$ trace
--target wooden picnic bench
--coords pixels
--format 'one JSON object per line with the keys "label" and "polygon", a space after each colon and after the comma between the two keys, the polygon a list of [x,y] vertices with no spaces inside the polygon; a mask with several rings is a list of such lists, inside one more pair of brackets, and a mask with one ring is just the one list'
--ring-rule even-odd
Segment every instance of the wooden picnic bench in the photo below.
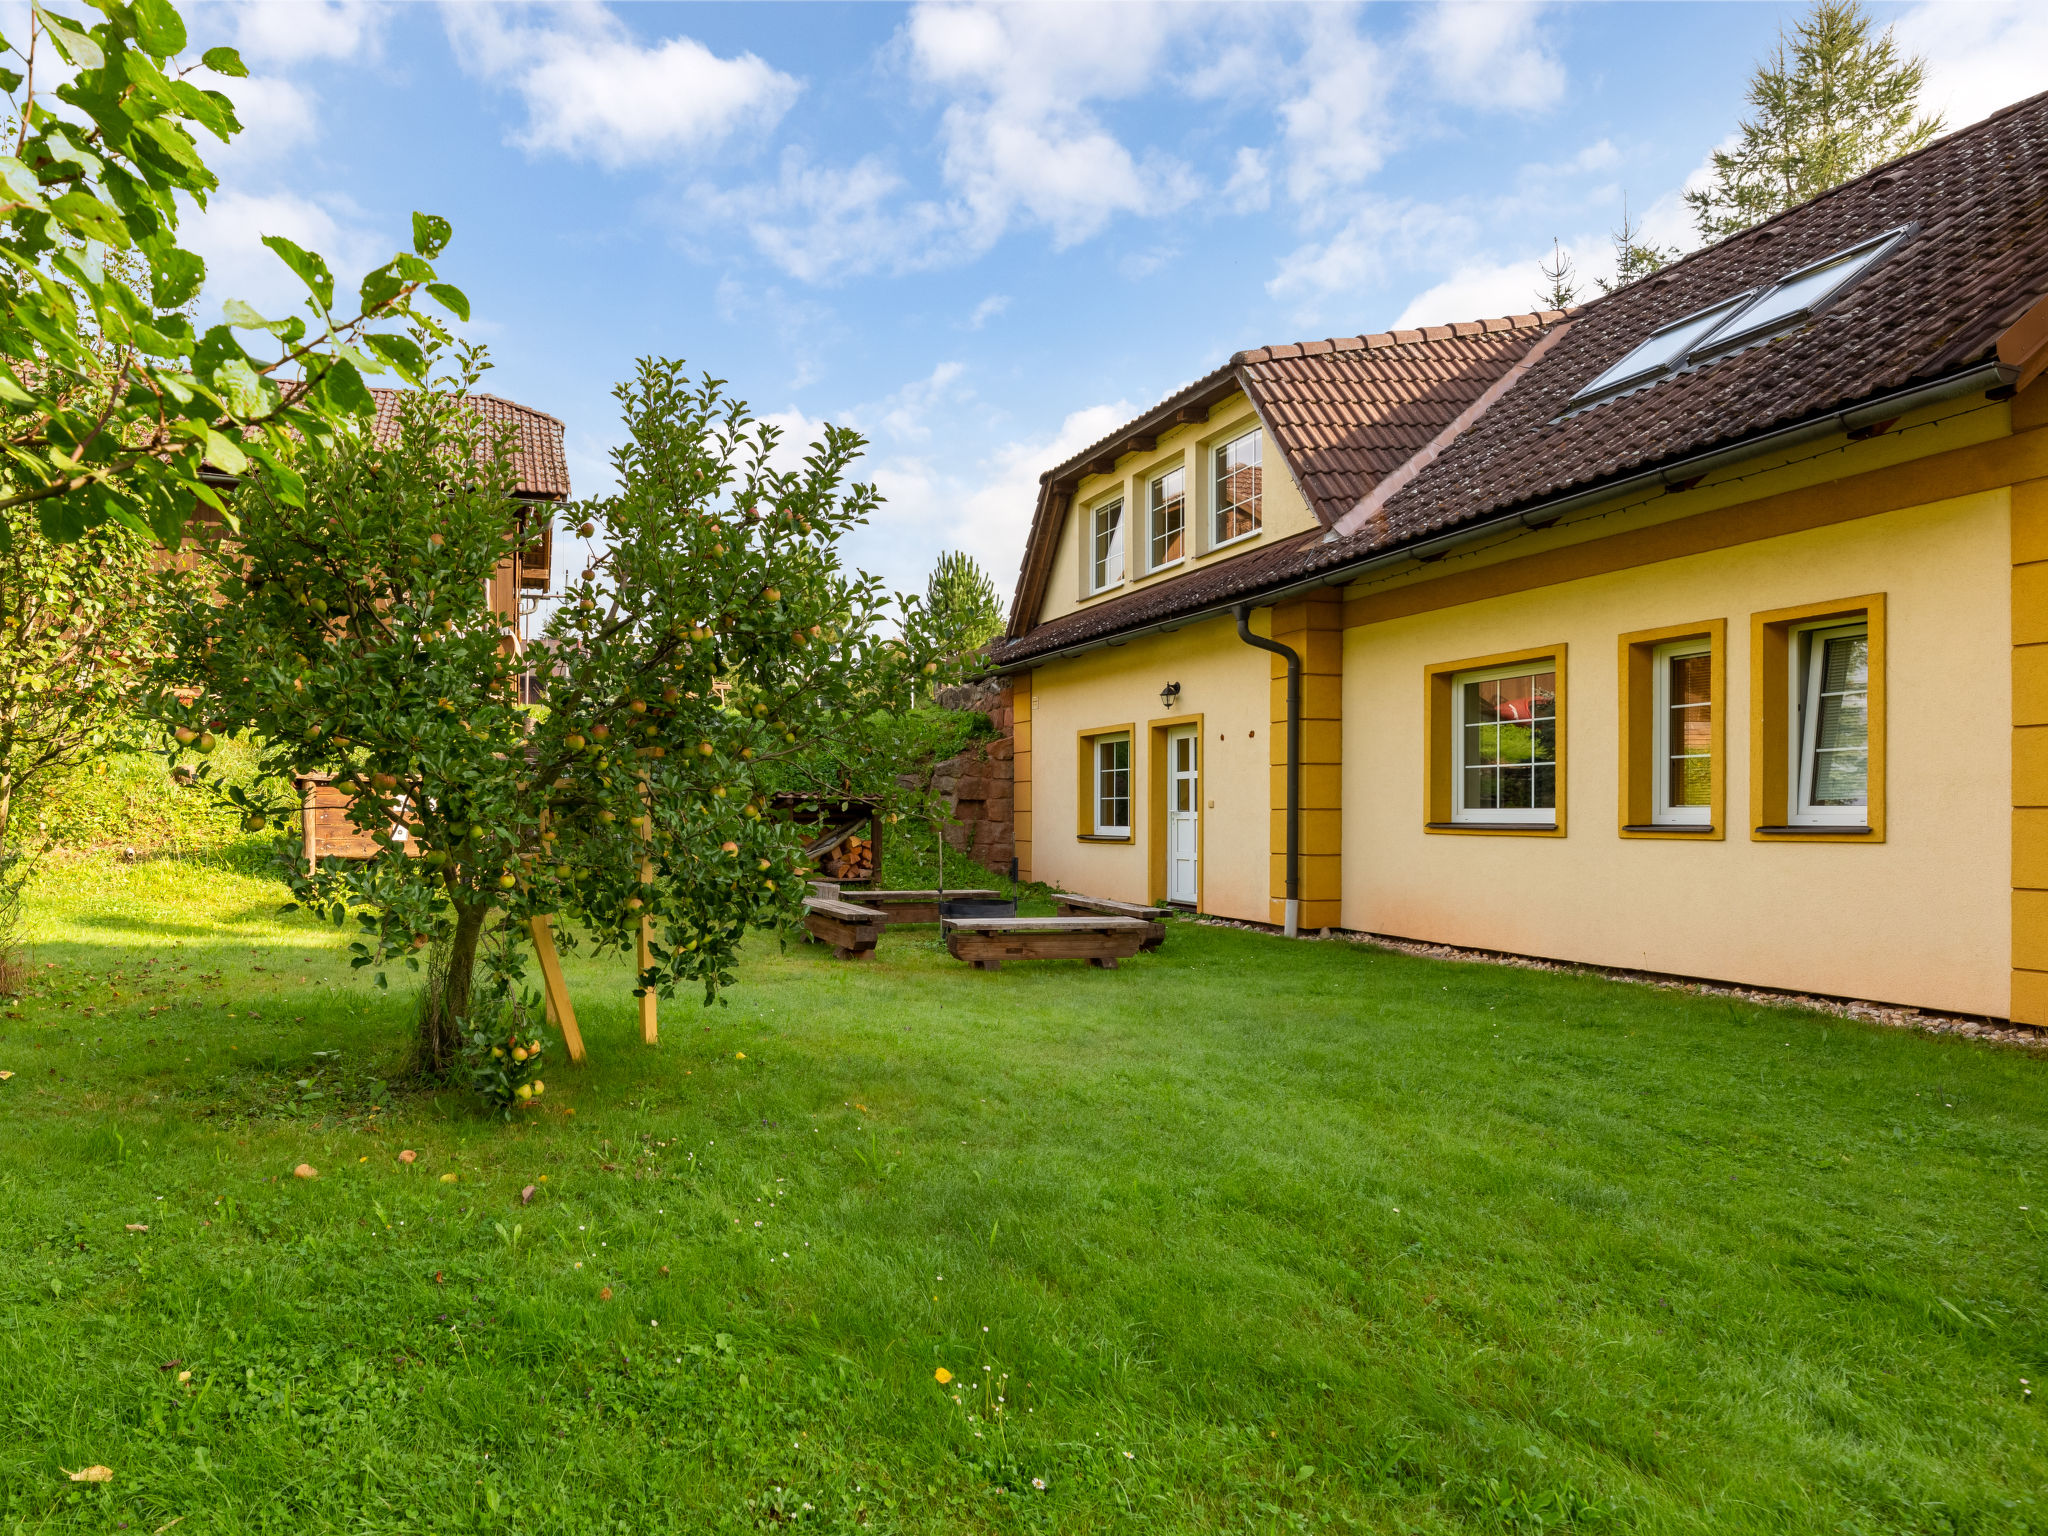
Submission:
{"label": "wooden picnic bench", "polygon": [[1120,960],[1138,954],[1152,925],[1129,917],[1089,916],[945,919],[941,926],[950,953],[980,970],[995,971],[1006,960],[1083,958],[1096,968],[1116,969]]}
{"label": "wooden picnic bench", "polygon": [[[890,924],[933,923],[939,920],[938,904],[941,894],[935,890],[875,890],[859,889],[853,892],[860,904],[883,912]],[[943,893],[946,900],[1005,900],[1000,892],[988,889],[947,890]],[[814,895],[841,900],[844,894],[839,884],[828,881],[812,881]]]}
{"label": "wooden picnic bench", "polygon": [[858,960],[873,953],[889,920],[882,911],[841,900],[814,896],[805,900],[804,925],[814,938],[833,947],[836,957],[843,960]]}
{"label": "wooden picnic bench", "polygon": [[1055,897],[1057,910],[1062,916],[1088,915],[1126,917],[1148,924],[1149,933],[1141,947],[1145,951],[1157,950],[1164,942],[1166,935],[1165,923],[1171,909],[1061,893]]}

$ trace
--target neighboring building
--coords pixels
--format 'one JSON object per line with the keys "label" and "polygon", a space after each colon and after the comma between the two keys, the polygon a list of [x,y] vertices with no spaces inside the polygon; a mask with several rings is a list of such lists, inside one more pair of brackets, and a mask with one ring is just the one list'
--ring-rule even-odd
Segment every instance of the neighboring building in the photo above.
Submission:
{"label": "neighboring building", "polygon": [[1018,861],[1025,875],[1107,898],[1171,900],[1231,918],[1289,921],[1287,663],[1243,638],[1290,650],[1299,660],[1297,923],[2048,1023],[2048,382],[2048,95],[2029,100],[1579,310],[1247,351],[1044,477],[1008,627],[992,656],[1014,685]]}
{"label": "neighboring building", "polygon": [[[490,426],[512,428],[515,481],[511,514],[522,533],[528,533],[515,558],[503,561],[489,586],[488,603],[511,627],[515,644],[522,653],[528,640],[526,621],[535,602],[551,590],[553,513],[571,497],[562,421],[552,416],[498,396],[481,393],[466,397]],[[406,392],[387,388],[372,388],[376,408],[371,429],[382,439],[397,431],[399,403]],[[207,478],[227,491],[235,485],[235,476],[209,468]],[[213,522],[211,513],[202,513],[203,520]]]}

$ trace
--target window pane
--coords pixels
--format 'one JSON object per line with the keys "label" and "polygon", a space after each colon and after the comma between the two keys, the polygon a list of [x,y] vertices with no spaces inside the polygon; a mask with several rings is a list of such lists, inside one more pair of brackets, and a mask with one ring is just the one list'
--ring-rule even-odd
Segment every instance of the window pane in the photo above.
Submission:
{"label": "window pane", "polygon": [[1179,559],[1183,553],[1185,496],[1184,491],[1185,471],[1179,467],[1152,481],[1149,496],[1150,522],[1150,565],[1157,567]]}
{"label": "window pane", "polygon": [[1494,791],[1497,781],[1495,770],[1481,767],[1466,767],[1464,777],[1464,806],[1468,809],[1495,809]]}
{"label": "window pane", "polygon": [[1528,809],[1534,805],[1534,771],[1526,767],[1504,767],[1498,770],[1500,785],[1498,804],[1503,809]]}
{"label": "window pane", "polygon": [[1867,753],[1859,748],[1817,753],[1811,802],[1814,806],[1860,806],[1866,804]]}
{"label": "window pane", "polygon": [[1710,697],[1711,658],[1708,653],[1689,654],[1670,658],[1669,699],[1674,707],[1709,703]]}
{"label": "window pane", "polygon": [[1260,527],[1262,512],[1261,433],[1256,429],[1214,451],[1215,480],[1212,538],[1218,544],[1251,532]]}
{"label": "window pane", "polygon": [[1810,800],[1814,806],[1860,806],[1867,802],[1868,686],[1868,639],[1863,634],[1825,638],[1819,668],[1820,698],[1815,702],[1814,743]]}
{"label": "window pane", "polygon": [[1711,759],[1706,756],[1674,756],[1669,764],[1668,804],[1673,807],[1705,807],[1711,804]]}
{"label": "window pane", "polygon": [[1533,795],[1532,804],[1534,808],[1554,810],[1556,805],[1555,788],[1555,766],[1546,764],[1536,767],[1533,772]]}
{"label": "window pane", "polygon": [[1577,400],[1644,379],[1680,362],[1691,348],[1731,315],[1746,297],[1740,298],[1687,318],[1655,333],[1580,390],[1572,399]]}
{"label": "window pane", "polygon": [[1122,578],[1121,502],[1114,502],[1096,510],[1094,517],[1094,548],[1091,586],[1097,589],[1113,584]]}

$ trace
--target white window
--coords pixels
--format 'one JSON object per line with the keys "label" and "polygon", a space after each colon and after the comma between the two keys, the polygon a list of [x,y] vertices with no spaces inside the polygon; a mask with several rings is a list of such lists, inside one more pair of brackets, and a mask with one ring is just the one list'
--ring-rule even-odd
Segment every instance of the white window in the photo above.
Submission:
{"label": "white window", "polygon": [[1126,735],[1096,738],[1093,743],[1095,831],[1097,836],[1128,836],[1130,832],[1130,738]]}
{"label": "white window", "polygon": [[1455,716],[1453,776],[1454,822],[1555,824],[1556,818],[1556,680],[1554,667],[1548,662],[1525,662],[1506,667],[1460,674],[1453,681]]}
{"label": "white window", "polygon": [[1120,499],[1097,506],[1092,515],[1092,538],[1090,572],[1090,592],[1098,592],[1120,583],[1123,577],[1123,535],[1122,522],[1123,504]]}
{"label": "white window", "polygon": [[1711,821],[1713,699],[1711,695],[1712,650],[1696,639],[1658,647],[1653,656],[1653,823],[1661,825],[1705,825]]}
{"label": "white window", "polygon": [[1791,648],[1792,747],[1794,780],[1791,825],[1867,825],[1869,746],[1868,715],[1869,665],[1867,623],[1819,625],[1794,632]]}
{"label": "white window", "polygon": [[1259,531],[1262,518],[1262,432],[1256,428],[1214,449],[1214,497],[1212,507],[1211,545],[1216,547]]}
{"label": "white window", "polygon": [[1148,501],[1149,536],[1148,569],[1156,570],[1180,561],[1184,556],[1185,469],[1176,467],[1150,481]]}

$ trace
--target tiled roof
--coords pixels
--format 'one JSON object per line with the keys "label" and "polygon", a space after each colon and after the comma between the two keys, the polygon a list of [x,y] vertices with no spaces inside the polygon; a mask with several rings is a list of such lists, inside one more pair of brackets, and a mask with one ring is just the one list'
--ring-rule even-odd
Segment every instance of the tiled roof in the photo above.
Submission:
{"label": "tiled roof", "polygon": [[1563,317],[1555,312],[1253,350],[1232,359],[1259,412],[1286,454],[1319,520],[1327,527],[1352,508],[1379,481],[1420,451],[1530,349],[1546,325]]}
{"label": "tiled roof", "polygon": [[[1396,541],[1593,485],[1950,374],[1990,358],[2001,332],[2048,291],[2048,93],[2021,103],[1586,306],[1573,328],[1508,394],[1386,506],[1385,526],[1359,536]],[[1659,326],[1901,225],[1913,230],[1901,246],[1812,322],[1794,332],[1558,421],[1573,394]]]}
{"label": "tiled roof", "polygon": [[1235,354],[1226,365],[1186,386],[1041,477],[1040,492],[1012,610],[1012,635],[1024,629],[1040,604],[1069,495],[1084,475],[1103,469],[1122,453],[1150,447],[1152,437],[1244,390],[1278,440],[1321,524],[1330,526],[1386,475],[1426,446],[1518,360],[1562,314],[1555,312],[1258,348]]}
{"label": "tiled roof", "polygon": [[[517,477],[516,495],[565,501],[572,494],[565,452],[563,423],[553,416],[494,395],[480,393],[467,397],[490,423],[512,425],[517,436],[513,462]],[[396,431],[399,403],[406,392],[387,388],[372,388],[377,407],[373,428],[382,438]]]}
{"label": "tiled roof", "polygon": [[[1995,359],[2001,336],[2048,295],[2048,93],[2020,103],[1582,308],[1505,391],[1347,536],[1291,541],[1018,633],[992,648],[998,666],[1279,589],[1471,524],[1620,481],[1961,374]],[[1910,237],[1820,315],[1796,331],[1565,417],[1572,395],[1660,326],[1899,226],[1911,226]]]}

